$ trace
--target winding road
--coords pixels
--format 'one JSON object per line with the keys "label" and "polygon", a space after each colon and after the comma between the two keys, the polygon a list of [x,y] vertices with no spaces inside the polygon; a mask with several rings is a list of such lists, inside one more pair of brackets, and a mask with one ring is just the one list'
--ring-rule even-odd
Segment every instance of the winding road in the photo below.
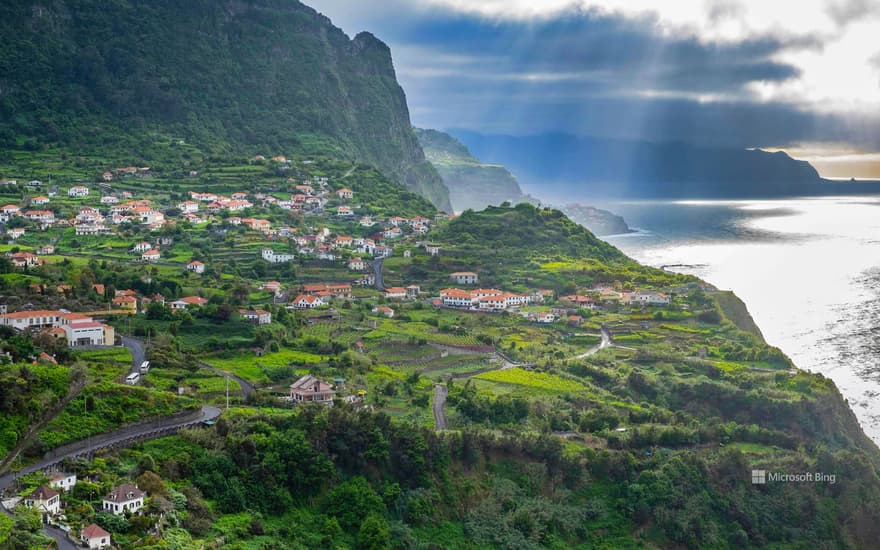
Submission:
{"label": "winding road", "polygon": [[132,365],[130,369],[129,374],[140,372],[140,366],[146,359],[146,351],[143,341],[137,338],[126,336],[121,336],[122,345],[129,349],[132,356]]}
{"label": "winding road", "polygon": [[601,329],[601,339],[600,343],[586,352],[582,354],[575,357],[577,359],[582,359],[592,355],[602,350],[613,346],[612,339],[610,331],[607,328],[603,327]]}
{"label": "winding road", "polygon": [[[141,339],[129,336],[122,336],[121,340],[123,345],[128,348],[132,356],[132,366],[129,373],[141,372],[139,370],[141,363],[146,360],[146,351],[144,343]],[[255,393],[256,389],[254,385],[248,381],[240,377],[212,366],[207,363],[199,361],[197,366],[216,373],[222,376],[229,377],[237,381],[239,384],[242,396],[246,399]]]}
{"label": "winding road", "polygon": [[[43,459],[17,472],[0,477],[0,494],[4,493],[7,488],[20,476],[50,468],[69,458],[87,455],[101,449],[125,446],[131,443],[164,437],[180,429],[216,419],[222,412],[214,407],[203,407],[202,409],[188,414],[169,417],[145,424],[127,427],[62,446],[46,454]],[[55,540],[59,550],[74,550],[79,547],[72,543],[65,532],[53,526],[44,525],[45,534]],[[0,506],[3,512],[9,513]]]}

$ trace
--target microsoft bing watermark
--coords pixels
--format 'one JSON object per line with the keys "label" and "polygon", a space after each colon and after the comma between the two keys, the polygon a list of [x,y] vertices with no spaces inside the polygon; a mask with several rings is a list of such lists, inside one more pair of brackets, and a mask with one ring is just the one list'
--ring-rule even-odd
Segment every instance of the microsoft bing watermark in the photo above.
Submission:
{"label": "microsoft bing watermark", "polygon": [[755,485],[763,485],[769,483],[781,482],[786,483],[815,483],[836,484],[836,474],[830,474],[819,472],[806,472],[788,473],[763,470],[751,470],[751,483]]}

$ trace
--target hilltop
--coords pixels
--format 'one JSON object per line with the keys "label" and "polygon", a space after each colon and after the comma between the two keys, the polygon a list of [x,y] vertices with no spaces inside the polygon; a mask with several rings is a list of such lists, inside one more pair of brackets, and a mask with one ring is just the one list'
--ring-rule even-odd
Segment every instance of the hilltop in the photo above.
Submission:
{"label": "hilltop", "polygon": [[367,32],[350,39],[325,17],[297,1],[251,0],[240,2],[180,2],[164,0],[142,4],[88,0],[63,0],[39,5],[17,0],[0,5],[0,30],[6,38],[0,46],[0,145],[7,150],[33,151],[53,147],[77,154],[104,155],[109,162],[152,165],[168,160],[234,154],[330,154],[375,165],[390,178],[427,197],[440,209],[451,210],[447,191],[435,169],[427,162],[411,128],[405,96],[396,79],[389,47]]}

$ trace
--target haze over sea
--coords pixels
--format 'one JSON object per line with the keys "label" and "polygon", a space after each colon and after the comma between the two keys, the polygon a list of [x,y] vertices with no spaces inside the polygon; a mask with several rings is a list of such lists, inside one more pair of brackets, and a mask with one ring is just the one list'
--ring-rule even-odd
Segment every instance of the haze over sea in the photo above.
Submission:
{"label": "haze over sea", "polygon": [[698,276],[721,289],[733,290],[745,302],[768,342],[781,348],[800,368],[821,373],[833,379],[859,419],[866,433],[876,442],[880,442],[880,298],[880,195],[762,200],[710,201],[650,201],[599,203],[583,200],[623,216],[638,232],[605,239],[643,263]]}

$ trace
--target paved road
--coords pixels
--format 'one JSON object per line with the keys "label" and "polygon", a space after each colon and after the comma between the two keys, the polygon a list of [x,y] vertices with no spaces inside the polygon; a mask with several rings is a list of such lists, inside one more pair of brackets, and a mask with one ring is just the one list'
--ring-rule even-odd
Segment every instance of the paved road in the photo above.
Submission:
{"label": "paved road", "polygon": [[447,429],[447,422],[445,412],[445,405],[448,393],[448,386],[439,384],[434,387],[433,411],[435,422],[435,429],[439,430],[443,430]]}
{"label": "paved road", "polygon": [[44,533],[55,540],[57,544],[58,550],[80,550],[83,548],[77,546],[71,542],[66,533],[60,529],[47,525],[44,528]]}
{"label": "paved road", "polygon": [[199,366],[206,369],[221,375],[230,377],[238,382],[241,390],[242,396],[247,399],[250,396],[254,394],[256,390],[254,385],[248,381],[240,377],[228,372],[222,370],[203,362],[198,362]]}
{"label": "paved road", "polygon": [[146,359],[146,353],[143,341],[137,338],[126,336],[122,336],[121,339],[123,345],[131,351],[132,359],[132,365],[128,374],[139,373],[140,366]]}
{"label": "paved road", "polygon": [[375,275],[375,282],[374,287],[379,290],[384,290],[385,288],[382,271],[383,268],[384,258],[375,258],[371,263],[372,268]]}
{"label": "paved road", "polygon": [[[213,420],[220,416],[221,411],[213,407],[204,407],[195,414],[173,417],[140,426],[135,426],[110,432],[81,441],[63,446],[47,454],[44,459],[17,472],[0,477],[0,495],[4,492],[11,483],[19,476],[46,469],[59,463],[66,458],[78,456],[116,445],[123,444],[137,437],[141,441],[161,437],[169,434],[169,430],[196,424],[209,420]],[[59,550],[77,550],[78,547],[69,540],[65,532],[52,526],[46,525],[44,529],[45,534],[55,540]],[[0,506],[3,512],[11,513]]]}
{"label": "paved road", "polygon": [[217,419],[222,412],[217,408],[207,406],[199,410],[185,415],[169,417],[141,425],[126,427],[62,446],[47,453],[42,460],[26,467],[17,472],[0,477],[0,494],[17,478],[22,475],[46,469],[59,463],[67,458],[91,454],[98,450],[122,444],[138,438],[142,440],[159,438],[167,435],[170,430],[197,424],[205,421]]}
{"label": "paved road", "polygon": [[606,328],[602,326],[601,333],[601,340],[599,344],[586,352],[580,355],[576,356],[576,359],[582,359],[592,355],[603,349],[610,347],[613,345],[610,331]]}

